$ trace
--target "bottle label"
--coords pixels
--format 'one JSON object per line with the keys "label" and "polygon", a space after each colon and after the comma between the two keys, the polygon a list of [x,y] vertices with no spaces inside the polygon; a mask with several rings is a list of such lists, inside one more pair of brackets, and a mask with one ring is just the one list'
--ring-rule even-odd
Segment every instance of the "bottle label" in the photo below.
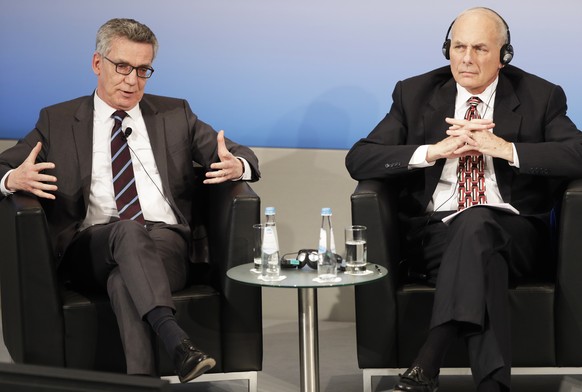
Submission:
{"label": "bottle label", "polygon": [[278,243],[276,235],[273,227],[266,227],[265,230],[263,240],[262,249],[263,253],[270,254],[274,254],[272,253],[278,252]]}
{"label": "bottle label", "polygon": [[[327,247],[327,233],[325,229],[321,228],[320,231],[319,243],[318,248],[319,253],[323,253],[328,250]],[[333,229],[330,229],[330,249],[329,249],[332,253],[336,253],[336,249],[333,231]]]}
{"label": "bottle label", "polygon": [[320,232],[319,240],[318,251],[319,253],[323,253],[326,251],[327,235],[326,230],[322,228],[321,227]]}

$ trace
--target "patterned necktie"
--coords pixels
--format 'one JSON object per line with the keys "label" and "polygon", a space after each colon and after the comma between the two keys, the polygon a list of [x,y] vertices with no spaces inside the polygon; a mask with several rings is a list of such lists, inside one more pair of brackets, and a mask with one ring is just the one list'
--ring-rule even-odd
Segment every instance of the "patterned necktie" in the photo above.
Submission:
{"label": "patterned necktie", "polygon": [[[458,177],[458,210],[461,210],[472,205],[483,204],[487,203],[485,191],[486,191],[484,174],[485,164],[482,154],[477,156],[465,156],[459,158]],[[473,96],[468,99],[469,107],[465,115],[466,120],[478,119],[481,118],[477,109],[477,105],[482,101],[477,97]]]}
{"label": "patterned necktie", "polygon": [[135,220],[145,225],[145,223],[138,197],[131,157],[126,138],[122,130],[122,121],[128,114],[124,111],[117,110],[112,116],[115,122],[112,130],[111,141],[112,171],[115,199],[120,218],[122,220],[126,219]]}

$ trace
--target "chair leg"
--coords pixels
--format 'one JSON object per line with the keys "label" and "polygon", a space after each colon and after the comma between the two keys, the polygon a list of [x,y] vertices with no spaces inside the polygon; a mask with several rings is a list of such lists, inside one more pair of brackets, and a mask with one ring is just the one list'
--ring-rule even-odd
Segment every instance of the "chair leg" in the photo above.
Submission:
{"label": "chair leg", "polygon": [[363,369],[363,392],[372,392],[372,374],[369,374],[368,369]]}

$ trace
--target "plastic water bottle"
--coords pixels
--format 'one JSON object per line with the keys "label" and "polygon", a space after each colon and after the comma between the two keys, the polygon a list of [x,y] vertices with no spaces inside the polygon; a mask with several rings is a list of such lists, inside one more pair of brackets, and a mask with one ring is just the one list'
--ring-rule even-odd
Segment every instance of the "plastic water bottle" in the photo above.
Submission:
{"label": "plastic water bottle", "polygon": [[262,263],[261,271],[263,279],[269,281],[277,280],[279,278],[280,270],[279,247],[275,216],[276,211],[274,207],[266,207],[265,212],[265,230],[263,238],[261,257]]}
{"label": "plastic water bottle", "polygon": [[321,213],[322,221],[321,225],[318,249],[318,278],[322,281],[335,281],[337,274],[337,261],[335,256],[336,250],[332,222],[331,220],[332,212],[331,208],[322,208]]}

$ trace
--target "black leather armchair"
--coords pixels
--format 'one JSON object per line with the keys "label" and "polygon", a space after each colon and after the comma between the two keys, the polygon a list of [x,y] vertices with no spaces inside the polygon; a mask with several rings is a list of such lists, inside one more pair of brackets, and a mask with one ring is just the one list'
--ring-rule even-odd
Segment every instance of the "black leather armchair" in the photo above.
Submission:
{"label": "black leather armchair", "polygon": [[[18,363],[125,373],[125,361],[115,317],[106,294],[74,291],[61,283],[56,270],[43,209],[35,197],[25,194],[15,194],[0,201],[0,225],[3,233],[0,237],[0,282],[2,306],[2,320],[4,341],[13,360]],[[179,323],[201,348],[217,359],[217,365],[210,373],[223,373],[224,378],[233,378],[233,371],[249,379],[249,389],[256,389],[256,372],[262,368],[262,312],[260,288],[240,284],[228,279],[225,273],[229,268],[252,260],[252,225],[260,220],[260,199],[246,182],[230,182],[219,185],[195,185],[194,241],[198,256],[206,261],[191,264],[191,277],[189,286],[173,295],[177,310],[176,315]],[[161,344],[155,341],[159,375],[164,376],[174,375],[171,362]],[[208,374],[209,379],[218,379],[217,375]]]}
{"label": "black leather armchair", "polygon": [[[387,278],[370,284],[355,287],[357,345],[358,364],[364,371],[364,391],[371,391],[371,377],[379,375],[394,375],[411,364],[427,334],[433,299],[434,288],[405,280],[399,272],[399,232],[396,205],[396,194],[399,184],[386,181],[368,180],[359,183],[351,198],[353,224],[368,226],[368,260],[386,267],[389,272]],[[559,374],[580,373],[580,369],[571,369],[582,365],[582,179],[570,183],[563,196],[556,231],[557,259],[555,276],[548,276],[546,280],[511,287],[509,291],[511,309],[513,374],[530,373],[526,368],[553,368],[548,371]],[[444,367],[457,369],[443,369],[442,374],[467,374],[469,364],[468,357],[462,341],[449,350]]]}

